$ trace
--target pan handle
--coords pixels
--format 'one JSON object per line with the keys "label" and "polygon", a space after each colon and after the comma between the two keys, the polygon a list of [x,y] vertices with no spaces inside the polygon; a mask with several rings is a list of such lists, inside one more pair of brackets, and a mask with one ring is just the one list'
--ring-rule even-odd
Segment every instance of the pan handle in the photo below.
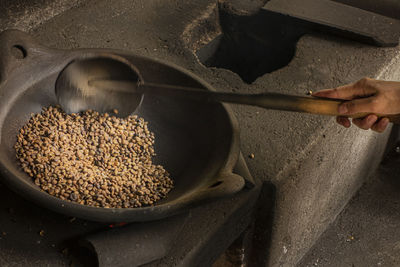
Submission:
{"label": "pan handle", "polygon": [[191,202],[204,201],[209,201],[220,198],[231,196],[236,193],[240,191],[244,188],[245,184],[245,180],[242,176],[232,173],[223,173],[218,175],[218,179],[216,179],[213,183],[191,196]]}
{"label": "pan handle", "polygon": [[44,46],[40,44],[36,41],[28,34],[24,32],[17,30],[6,30],[0,33],[0,83],[4,82],[13,71],[15,69],[24,65],[40,56],[47,54],[53,50]]}

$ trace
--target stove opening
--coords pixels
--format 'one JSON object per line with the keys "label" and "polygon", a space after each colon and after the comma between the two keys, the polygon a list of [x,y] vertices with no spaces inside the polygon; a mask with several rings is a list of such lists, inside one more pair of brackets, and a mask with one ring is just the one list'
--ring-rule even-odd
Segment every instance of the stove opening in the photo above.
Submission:
{"label": "stove opening", "polygon": [[217,19],[219,24],[220,32],[216,37],[197,50],[196,54],[200,62],[204,65],[208,67],[224,68],[232,71],[239,75],[244,82],[251,84],[259,77],[284,67],[288,65],[295,55],[297,41],[305,32],[301,24],[287,17],[269,12],[265,11],[261,11],[254,15],[250,16],[246,16],[234,15],[219,6]]}

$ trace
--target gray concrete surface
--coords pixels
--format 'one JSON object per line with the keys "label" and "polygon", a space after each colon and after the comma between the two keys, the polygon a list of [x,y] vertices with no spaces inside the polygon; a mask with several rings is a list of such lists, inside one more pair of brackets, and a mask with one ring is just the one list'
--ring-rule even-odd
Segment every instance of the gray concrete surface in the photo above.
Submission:
{"label": "gray concrete surface", "polygon": [[373,175],[373,179],[366,183],[327,230],[316,243],[307,255],[297,267],[311,267],[318,266],[322,267],[347,266],[351,267],[376,266],[389,267],[400,266],[400,233],[399,229],[400,221],[400,157],[397,155],[381,166],[378,171]]}
{"label": "gray concrete surface", "polygon": [[[287,67],[261,77],[252,84],[245,84],[236,74],[224,69],[206,68],[200,64],[190,47],[195,47],[192,42],[202,43],[195,38],[207,38],[207,29],[200,35],[188,39],[197,24],[213,18],[216,5],[214,0],[185,1],[181,0],[141,0],[136,1],[120,0],[111,2],[106,0],[88,0],[40,23],[33,27],[23,26],[19,27],[28,30],[40,41],[49,46],[62,48],[97,47],[119,48],[173,62],[192,71],[221,91],[226,91],[255,93],[269,91],[296,94],[303,94],[311,89],[327,88],[350,82],[365,76],[384,79],[400,80],[400,48],[376,48],[320,35],[303,37],[298,44],[295,57]],[[277,188],[277,195],[270,255],[268,266],[294,266],[308,250],[336,217],[378,163],[386,142],[387,134],[380,135],[356,129],[345,130],[336,125],[333,118],[266,110],[251,107],[233,106],[241,126],[241,146],[245,155],[254,154],[255,159],[248,159],[249,168],[253,175],[273,182]]]}
{"label": "gray concrete surface", "polygon": [[4,30],[10,28],[28,31],[38,26],[48,20],[56,16],[73,7],[75,7],[82,3],[85,0],[72,0],[68,1],[62,0],[16,0],[12,1],[8,0],[0,0],[0,30]]}
{"label": "gray concrete surface", "polygon": [[367,10],[378,13],[395,18],[400,19],[400,5],[399,1],[395,0],[382,0],[378,1],[372,0],[335,0],[333,1],[339,2]]}

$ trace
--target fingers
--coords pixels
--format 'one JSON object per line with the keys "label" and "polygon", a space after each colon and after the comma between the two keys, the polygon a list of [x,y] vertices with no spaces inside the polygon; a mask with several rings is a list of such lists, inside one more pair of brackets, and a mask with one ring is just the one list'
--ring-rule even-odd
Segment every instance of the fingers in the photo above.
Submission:
{"label": "fingers", "polygon": [[371,127],[372,130],[380,133],[384,132],[384,131],[387,127],[389,123],[389,119],[387,118],[383,118],[381,119]]}
{"label": "fingers", "polygon": [[[372,79],[364,78],[355,83],[342,86],[332,89],[326,89],[313,93],[311,96],[337,99],[348,100],[341,103],[338,107],[338,113],[337,122],[347,128],[353,123],[360,128],[366,130],[371,129],[377,132],[383,132],[387,127],[389,123],[389,118],[378,118],[377,114],[398,114],[400,109],[399,107],[400,99],[400,83],[397,82],[393,84],[389,82],[380,81]],[[362,117],[358,119],[352,119],[352,123],[348,117]]]}
{"label": "fingers", "polygon": [[355,98],[362,97],[370,96],[376,93],[376,89],[372,84],[376,81],[368,78],[365,78],[353,84],[346,85],[331,89],[327,89],[316,92],[312,94],[312,96],[319,97],[339,99],[347,100],[351,100]]}
{"label": "fingers", "polygon": [[[376,115],[372,114],[363,118],[355,119],[351,121],[358,127],[365,130],[371,129],[372,130],[380,133],[384,132],[387,127],[389,123],[389,119],[387,118],[378,118]],[[345,127],[345,128],[349,128],[351,125],[350,119],[346,117],[337,116],[337,120],[338,124],[339,124]]]}
{"label": "fingers", "polygon": [[367,97],[369,98],[354,99],[356,100],[347,101],[338,106],[338,113],[342,115],[350,115],[354,114],[367,112],[368,113],[378,113],[381,103],[377,99],[377,97]]}
{"label": "fingers", "polygon": [[370,129],[373,125],[377,122],[378,118],[376,115],[372,114],[363,118],[355,119],[352,120],[353,124],[354,124],[360,128],[366,130]]}
{"label": "fingers", "polygon": [[344,117],[338,116],[336,120],[337,120],[337,123],[345,127],[345,128],[349,128],[351,125],[351,124],[350,120],[346,117]]}

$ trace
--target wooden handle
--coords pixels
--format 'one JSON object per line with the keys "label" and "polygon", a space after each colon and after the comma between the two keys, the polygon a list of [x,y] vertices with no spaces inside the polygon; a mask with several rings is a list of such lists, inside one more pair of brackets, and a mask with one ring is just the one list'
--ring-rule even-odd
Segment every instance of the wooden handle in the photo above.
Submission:
{"label": "wooden handle", "polygon": [[[302,96],[298,96],[275,93],[253,94],[245,94],[218,92],[183,87],[154,84],[143,84],[147,88],[145,92],[170,95],[181,96],[194,99],[211,102],[224,102],[240,104],[252,105],[270,109],[290,111],[333,116],[341,116],[338,112],[338,106],[345,101],[340,100]],[[393,115],[375,114],[379,117],[387,117],[393,123],[400,124],[400,114]],[[352,118],[363,118],[371,113],[359,113],[348,116]]]}
{"label": "wooden handle", "polygon": [[[298,106],[301,111],[306,113],[326,115],[337,116],[342,116],[338,112],[338,108],[341,103],[347,102],[342,100],[336,100],[319,98],[309,97],[300,97],[298,102]],[[393,123],[400,124],[400,114],[389,115],[383,114],[375,114],[379,117],[388,117],[389,121]],[[347,117],[354,118],[361,118],[373,113],[359,113],[353,114]]]}
{"label": "wooden handle", "polygon": [[[322,98],[310,97],[271,93],[264,93],[266,94],[250,95],[242,95],[240,99],[235,99],[235,96],[224,95],[220,101],[239,103],[259,106],[265,108],[272,109],[307,113],[314,114],[334,116],[338,116],[343,115],[338,113],[338,106],[346,101],[342,100],[330,99]],[[400,114],[375,114],[379,117],[386,117],[393,123],[400,124]],[[362,118],[372,113],[356,113],[347,117],[356,118]]]}

